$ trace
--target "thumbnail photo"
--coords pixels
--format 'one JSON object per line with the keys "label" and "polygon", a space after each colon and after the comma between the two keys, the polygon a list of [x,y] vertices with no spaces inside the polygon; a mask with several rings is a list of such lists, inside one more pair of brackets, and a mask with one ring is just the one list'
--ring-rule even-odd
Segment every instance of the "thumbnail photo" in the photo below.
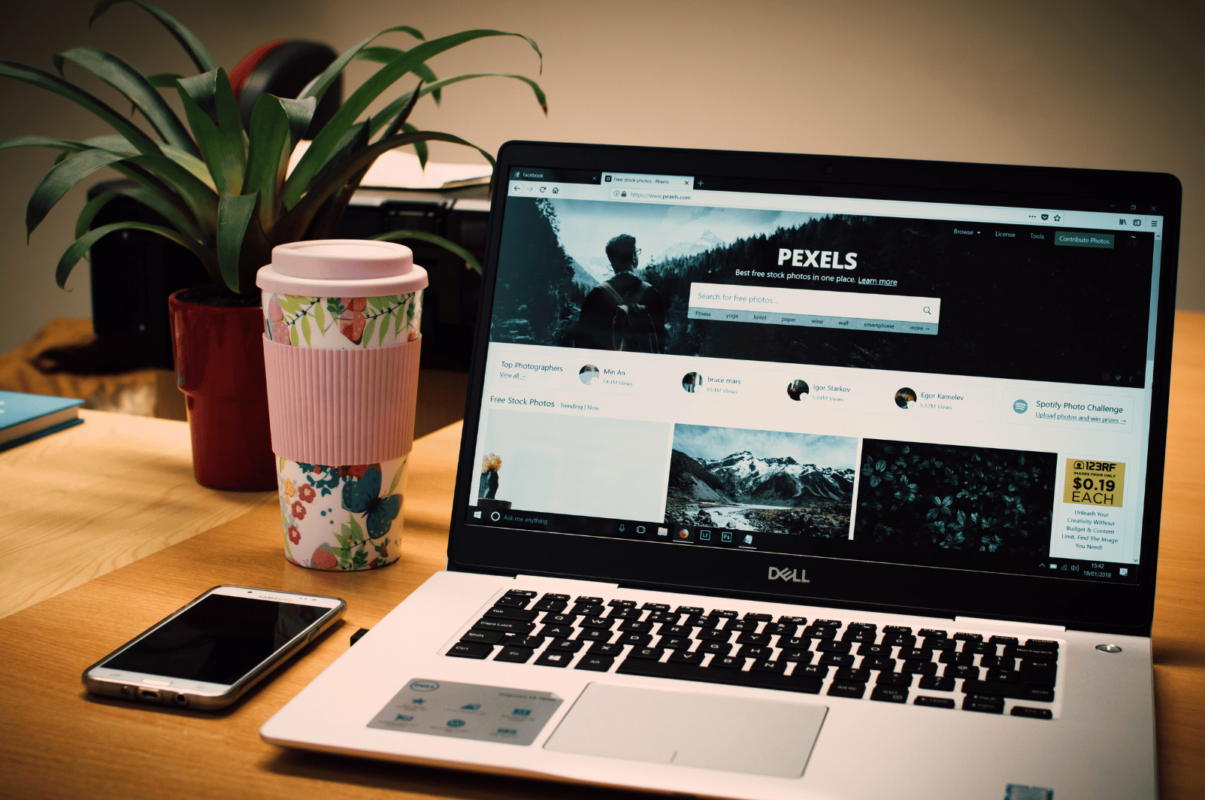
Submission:
{"label": "thumbnail photo", "polygon": [[857,542],[1032,556],[1048,553],[1057,463],[1055,453],[864,439],[862,451],[855,535]]}
{"label": "thumbnail photo", "polygon": [[847,539],[849,532],[857,442],[855,438],[678,424],[674,429],[666,508],[667,523],[833,539]]}
{"label": "thumbnail photo", "polygon": [[810,389],[807,383],[801,379],[797,379],[788,384],[787,393],[791,400],[800,401],[803,395],[809,394]]}
{"label": "thumbnail photo", "polygon": [[703,376],[697,372],[690,372],[685,375],[682,380],[682,385],[684,390],[689,393],[695,393],[703,383]]}

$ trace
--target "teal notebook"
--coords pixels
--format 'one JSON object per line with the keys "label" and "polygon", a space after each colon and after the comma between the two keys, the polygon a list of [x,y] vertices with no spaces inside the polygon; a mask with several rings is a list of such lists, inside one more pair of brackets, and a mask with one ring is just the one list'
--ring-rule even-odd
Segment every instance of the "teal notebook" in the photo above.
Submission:
{"label": "teal notebook", "polygon": [[0,452],[32,440],[82,423],[78,410],[84,401],[79,399],[53,397],[4,391],[0,391]]}

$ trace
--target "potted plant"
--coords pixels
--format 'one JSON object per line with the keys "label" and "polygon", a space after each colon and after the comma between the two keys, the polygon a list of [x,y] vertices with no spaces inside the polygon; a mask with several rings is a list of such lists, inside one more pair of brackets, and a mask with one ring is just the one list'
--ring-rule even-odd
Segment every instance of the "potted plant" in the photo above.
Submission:
{"label": "potted plant", "polygon": [[[449,142],[477,149],[494,166],[492,155],[454,135],[417,129],[408,119],[420,98],[430,94],[437,103],[444,87],[474,78],[501,77],[526,82],[547,114],[545,96],[535,80],[519,75],[477,72],[439,80],[425,62],[464,43],[488,37],[518,36],[543,59],[535,42],[521,34],[476,29],[429,40],[408,25],[390,28],[361,41],[336,59],[294,99],[262,94],[244,127],[228,75],[189,30],[160,8],[134,1],[160,22],[182,46],[199,73],[189,77],[172,74],[143,75],[117,56],[83,45],[53,57],[60,75],[68,63],[101,79],[128,100],[142,124],[56,74],[0,59],[0,74],[44,89],[76,102],[110,125],[116,133],[81,141],[27,135],[0,143],[0,149],[34,146],[60,151],[55,164],[35,189],[26,209],[27,232],[31,234],[66,191],[105,167],[116,171],[133,183],[90,200],[77,217],[76,238],[58,261],[55,278],[61,288],[76,264],[96,241],[117,230],[134,229],[162,235],[198,256],[213,284],[171,297],[178,383],[188,396],[196,478],[202,485],[230,489],[269,489],[276,486],[268,423],[261,337],[265,329],[254,275],[277,244],[332,236],[364,174],[382,153],[411,145],[425,167],[429,141]],[[348,97],[320,129],[290,171],[290,159],[310,126],[316,107],[344,69],[355,58],[379,63],[379,69]],[[164,226],[132,221],[90,227],[103,205],[123,194],[142,203],[167,220]],[[395,231],[378,238],[420,238],[449,249],[480,271],[474,257],[453,242],[422,232]],[[409,74],[419,81],[375,115],[365,116],[369,106]],[[400,33],[418,41],[410,50],[373,45],[378,36]],[[182,121],[159,91],[175,91],[185,111]],[[100,0],[94,8],[90,22],[125,0]]]}

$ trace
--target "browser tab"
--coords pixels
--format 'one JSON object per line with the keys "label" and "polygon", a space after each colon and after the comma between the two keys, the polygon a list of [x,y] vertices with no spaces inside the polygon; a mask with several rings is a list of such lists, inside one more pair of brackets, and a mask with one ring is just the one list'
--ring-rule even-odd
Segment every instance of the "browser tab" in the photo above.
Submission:
{"label": "browser tab", "polygon": [[609,173],[603,172],[602,179],[604,184],[610,183],[618,188],[629,189],[635,188],[648,189],[694,189],[694,176],[620,173]]}

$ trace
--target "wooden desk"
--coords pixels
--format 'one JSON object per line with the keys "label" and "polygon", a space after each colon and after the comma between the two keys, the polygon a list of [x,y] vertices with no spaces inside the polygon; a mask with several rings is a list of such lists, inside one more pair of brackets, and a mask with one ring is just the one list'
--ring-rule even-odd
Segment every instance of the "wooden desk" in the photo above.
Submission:
{"label": "wooden desk", "polygon": [[[416,441],[406,498],[403,555],[400,563],[375,573],[341,574],[306,571],[284,562],[275,507],[263,495],[247,497],[240,515],[56,595],[60,584],[24,590],[40,601],[1,620],[0,699],[0,796],[25,797],[377,797],[622,797],[621,793],[286,751],[263,743],[256,734],[260,725],[348,647],[350,633],[372,625],[443,564],[460,427],[452,426]],[[79,673],[97,658],[211,586],[224,582],[343,596],[350,606],[344,622],[285,670],[227,713],[214,715],[91,699],[83,693]],[[1164,799],[1205,797],[1205,558],[1198,543],[1205,498],[1205,478],[1197,465],[1205,446],[1205,315],[1178,314],[1168,462],[1154,637],[1160,785]],[[10,548],[9,524],[20,523],[19,539],[45,540],[71,531],[67,516],[86,526],[118,511],[89,512],[86,506],[68,507],[72,486],[60,486],[50,498],[45,521],[29,520],[44,504],[31,502],[1,518],[0,541]],[[49,443],[44,451],[18,449],[0,458],[5,500],[22,499],[56,476],[40,459],[60,457]],[[168,467],[127,498],[152,496],[134,515],[163,513],[167,522],[194,515],[189,500],[162,488],[176,469]],[[128,436],[115,429],[111,446],[115,463],[126,465]],[[0,587],[22,576],[7,562],[0,562]],[[30,478],[11,468],[13,458],[26,464]]]}

